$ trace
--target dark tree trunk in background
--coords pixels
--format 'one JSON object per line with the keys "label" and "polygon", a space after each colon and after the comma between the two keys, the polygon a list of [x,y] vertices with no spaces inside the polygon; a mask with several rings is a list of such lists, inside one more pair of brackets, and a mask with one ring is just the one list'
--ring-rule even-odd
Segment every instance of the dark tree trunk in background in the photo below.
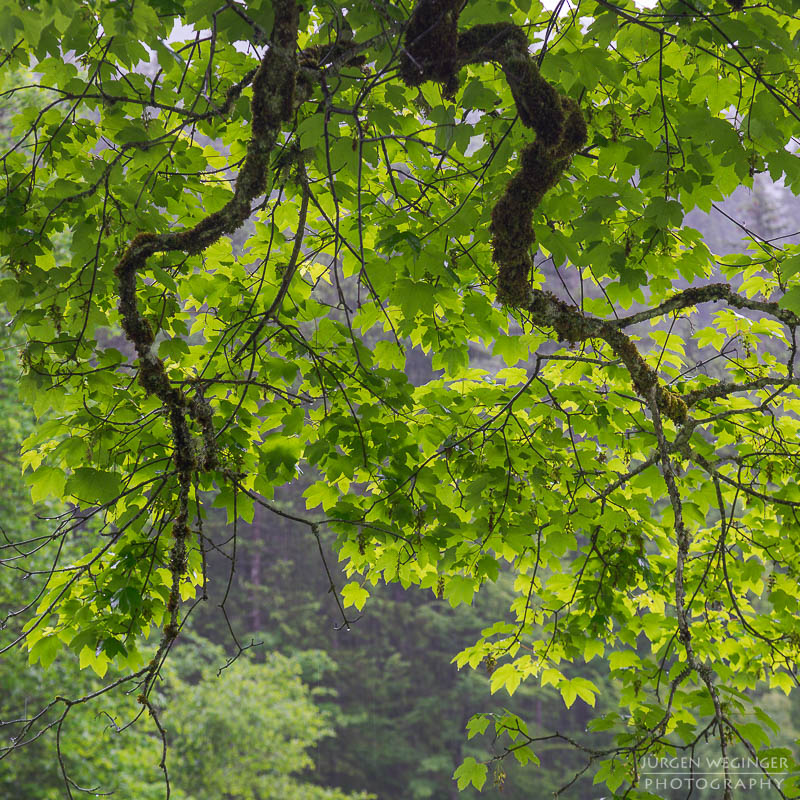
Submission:
{"label": "dark tree trunk in background", "polygon": [[250,532],[251,536],[250,559],[248,579],[251,585],[251,590],[249,594],[250,602],[250,628],[254,631],[259,631],[263,629],[263,600],[258,589],[262,584],[262,559],[263,551],[266,545],[266,518],[267,510],[256,504],[253,523]]}

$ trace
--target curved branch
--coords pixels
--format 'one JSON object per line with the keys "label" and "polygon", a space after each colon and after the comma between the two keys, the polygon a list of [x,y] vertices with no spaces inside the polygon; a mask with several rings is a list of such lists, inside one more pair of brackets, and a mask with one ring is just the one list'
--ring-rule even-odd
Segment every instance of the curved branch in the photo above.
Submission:
{"label": "curved branch", "polygon": [[[163,403],[169,419],[179,483],[178,508],[173,528],[174,539],[169,564],[172,580],[167,606],[169,616],[160,645],[151,665],[142,695],[145,699],[158,671],[161,660],[178,633],[179,585],[186,568],[186,543],[189,536],[189,500],[193,473],[198,468],[209,470],[216,465],[211,407],[199,395],[191,399],[169,380],[165,364],[154,352],[155,334],[137,305],[137,276],[152,255],[160,252],[181,251],[187,254],[198,253],[226,234],[235,231],[250,215],[252,201],[266,190],[268,161],[283,124],[292,118],[296,77],[296,54],[299,14],[296,0],[279,0],[275,4],[275,22],[269,47],[252,79],[251,132],[244,163],[236,181],[233,196],[226,205],[187,230],[160,234],[140,233],[130,244],[115,270],[119,285],[119,309],[125,334],[134,346],[140,362],[139,381],[147,393],[157,396]],[[197,464],[188,419],[193,418],[202,428],[205,457]]]}
{"label": "curved branch", "polygon": [[532,265],[530,250],[535,241],[532,225],[533,214],[548,190],[556,184],[569,164],[571,156],[585,144],[587,137],[586,124],[579,106],[572,98],[561,94],[541,76],[536,62],[528,52],[528,40],[523,30],[510,22],[479,25],[460,33],[456,30],[460,0],[419,0],[415,6],[406,34],[401,76],[411,87],[432,80],[444,84],[445,92],[453,93],[457,84],[457,71],[465,65],[493,61],[500,65],[510,86],[521,122],[536,133],[536,140],[522,149],[520,170],[511,180],[492,211],[493,259],[498,265],[497,288],[498,299],[505,304],[530,311],[536,323],[553,327],[561,340],[578,341],[593,338],[604,339],[626,365],[637,393],[644,398],[648,398],[651,387],[655,387],[658,406],[672,421],[685,422],[687,415],[686,405],[677,395],[660,385],[656,371],[648,366],[630,339],[611,323],[587,317],[548,292],[530,289],[529,278]]}
{"label": "curved branch", "polygon": [[759,311],[767,314],[790,326],[800,325],[800,318],[792,312],[780,307],[779,303],[746,298],[734,291],[728,283],[716,283],[700,287],[686,289],[655,307],[616,320],[611,323],[614,327],[622,328],[665,315],[674,311],[696,306],[702,303],[724,300],[731,306],[738,309]]}
{"label": "curved branch", "polygon": [[578,342],[594,338],[605,340],[623,362],[629,372],[634,389],[645,400],[649,399],[650,391],[655,386],[658,407],[668,418],[680,424],[687,421],[687,406],[682,398],[659,383],[657,372],[647,364],[629,337],[617,328],[614,322],[584,315],[578,308],[571,306],[548,291],[529,289],[530,301],[527,309],[536,323],[553,328],[561,341]]}
{"label": "curved branch", "polygon": [[512,23],[481,24],[459,33],[457,29],[458,15],[463,5],[462,0],[417,0],[405,36],[405,48],[400,70],[402,80],[411,87],[433,80],[443,85],[445,95],[453,96],[458,86],[458,71],[467,65],[495,62],[500,66],[509,85],[521,122],[536,133],[536,140],[524,148],[520,157],[520,167],[492,211],[493,259],[498,266],[497,300],[513,307],[524,308],[530,299],[529,275],[532,265],[530,250],[535,241],[532,224],[533,214],[548,190],[560,180],[573,154],[582,148],[587,138],[586,122],[576,102],[556,89],[541,76],[537,63],[528,50],[529,42],[523,29]]}

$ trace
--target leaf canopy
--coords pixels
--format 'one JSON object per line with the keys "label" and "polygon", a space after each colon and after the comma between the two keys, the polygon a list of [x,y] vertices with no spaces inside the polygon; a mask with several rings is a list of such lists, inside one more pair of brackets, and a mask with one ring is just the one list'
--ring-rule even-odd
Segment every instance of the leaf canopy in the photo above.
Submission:
{"label": "leaf canopy", "polygon": [[[600,0],[563,3],[418,0],[409,8],[381,0],[298,4],[292,0],[2,3],[0,50],[6,102],[0,219],[1,298],[25,342],[20,395],[42,420],[22,454],[34,501],[71,504],[51,537],[56,559],[20,640],[45,667],[66,646],[102,676],[111,662],[144,680],[140,701],[155,713],[149,693],[190,604],[205,593],[205,551],[226,544],[209,538],[201,523],[211,507],[222,508],[232,528],[253,518],[256,503],[293,518],[314,538],[324,524],[334,529],[348,582],[333,591],[348,625],[379,580],[419,586],[458,606],[509,569],[519,592],[508,617],[456,657],[459,666],[490,666],[492,690],[514,691],[523,679],[557,687],[567,707],[593,702],[598,688],[568,665],[600,657],[620,691],[620,711],[592,723],[604,746],[586,744],[588,761],[612,792],[646,798],[637,765],[642,756],[682,753],[706,734],[727,752],[768,753],[773,733],[747,692],[766,685],[792,691],[800,645],[797,326],[800,322],[800,245],[744,228],[740,253],[715,253],[685,218],[695,208],[706,212],[763,173],[798,194],[799,4],[679,0],[646,7]],[[535,743],[512,714],[493,721],[508,754],[535,763]],[[455,773],[459,787],[484,785],[488,767],[471,757]],[[288,508],[274,497],[286,485],[302,490],[306,509]],[[428,372],[412,382],[411,364],[422,354]]]}

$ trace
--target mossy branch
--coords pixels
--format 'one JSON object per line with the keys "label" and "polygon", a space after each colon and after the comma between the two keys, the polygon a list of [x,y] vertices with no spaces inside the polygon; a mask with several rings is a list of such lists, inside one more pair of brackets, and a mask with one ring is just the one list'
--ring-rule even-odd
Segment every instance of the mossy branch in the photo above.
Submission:
{"label": "mossy branch", "polygon": [[[139,359],[139,382],[148,393],[157,396],[163,403],[169,420],[179,485],[177,514],[173,526],[173,541],[169,564],[172,582],[167,604],[168,619],[160,645],[147,676],[143,693],[146,698],[162,660],[179,630],[180,581],[186,569],[186,546],[189,535],[189,502],[193,474],[198,469],[212,469],[216,464],[215,441],[211,408],[200,393],[191,398],[169,380],[165,364],[154,352],[155,334],[138,307],[137,276],[152,255],[161,252],[181,251],[187,254],[198,253],[226,234],[234,232],[251,215],[251,202],[266,190],[268,161],[282,127],[293,116],[297,63],[296,57],[299,12],[296,0],[276,0],[274,27],[267,51],[252,77],[251,132],[244,163],[236,181],[233,196],[223,208],[209,215],[190,229],[160,234],[141,233],[132,240],[115,270],[119,288],[119,309],[123,331],[134,346]],[[203,441],[203,460],[198,464],[188,419],[194,420],[201,429]]]}
{"label": "mossy branch", "polygon": [[743,310],[747,309],[765,313],[790,326],[800,326],[800,317],[794,313],[781,307],[778,303],[744,297],[736,292],[729,284],[717,283],[700,287],[683,290],[657,306],[614,321],[614,325],[621,328],[659,317],[674,311],[695,306],[703,303],[723,300],[730,306]]}
{"label": "mossy branch", "polygon": [[408,85],[417,85],[427,80],[442,82],[448,92],[457,86],[457,71],[465,65],[490,61],[499,63],[509,84],[521,122],[535,132],[537,139],[522,150],[520,169],[510,182],[492,211],[493,259],[498,266],[497,296],[502,303],[529,311],[537,323],[553,327],[561,340],[577,342],[593,338],[604,339],[626,365],[637,394],[646,399],[655,391],[659,407],[666,416],[679,423],[687,419],[687,407],[680,398],[659,384],[657,373],[648,366],[630,339],[611,323],[585,316],[550,293],[530,288],[529,277],[532,265],[530,251],[535,239],[532,224],[533,214],[548,190],[560,180],[572,157],[587,141],[587,128],[579,107],[573,99],[560,93],[541,76],[536,62],[528,50],[529,43],[524,31],[512,23],[481,24],[461,33],[457,32],[457,10],[462,4],[456,0],[420,0],[415,7],[406,32],[401,75]]}
{"label": "mossy branch", "polygon": [[527,309],[538,324],[553,328],[561,341],[580,342],[592,339],[600,339],[609,344],[628,370],[634,389],[640,397],[647,400],[655,389],[658,406],[663,414],[680,425],[687,420],[687,407],[683,399],[660,384],[656,371],[647,364],[629,337],[612,322],[585,315],[548,291],[528,289],[530,299]]}
{"label": "mossy branch", "polygon": [[741,383],[721,383],[694,391],[682,397],[659,384],[657,372],[646,363],[631,340],[622,330],[633,325],[706,302],[724,301],[733,308],[758,311],[772,316],[790,327],[800,326],[800,317],[772,302],[745,297],[735,292],[729,284],[718,283],[685,290],[657,306],[620,319],[608,321],[586,316],[551,293],[543,290],[528,290],[530,298],[527,309],[537,323],[553,328],[561,341],[579,342],[591,339],[602,339],[608,343],[629,371],[634,389],[644,400],[650,396],[651,387],[655,386],[658,407],[665,416],[680,424],[687,420],[688,408],[700,401],[773,386],[783,388],[798,384],[798,380],[791,377],[772,376]]}
{"label": "mossy branch", "polygon": [[[536,61],[529,52],[529,43],[524,30],[510,22],[477,25],[460,33],[457,28],[461,0],[418,0],[406,29],[400,74],[406,85],[415,86],[431,80],[442,84],[446,94],[453,95],[458,87],[458,71],[467,65],[494,62],[501,67],[511,90],[521,122],[536,133],[536,139],[522,149],[519,169],[492,210],[493,259],[498,266],[497,297],[504,304],[529,311],[536,323],[554,328],[560,340],[577,342],[600,338],[608,343],[628,369],[635,392],[647,402],[654,394],[660,413],[679,424],[686,422],[688,412],[685,400],[660,384],[656,371],[647,364],[623,328],[704,302],[724,300],[731,307],[764,312],[792,327],[800,325],[800,317],[774,303],[742,297],[727,284],[717,284],[685,290],[656,307],[610,322],[588,317],[547,291],[533,290],[530,285],[531,249],[536,242],[531,219],[546,193],[559,182],[573,155],[583,147],[587,139],[586,123],[577,102],[557,90],[542,77]],[[724,393],[738,390],[727,386]]]}
{"label": "mossy branch", "polygon": [[406,85],[415,86],[429,80],[442,83],[446,95],[453,96],[458,86],[458,71],[467,65],[494,62],[501,67],[511,90],[521,123],[536,132],[536,140],[522,150],[520,170],[509,183],[492,212],[493,258],[498,267],[497,296],[502,303],[518,308],[526,307],[530,296],[529,278],[532,265],[530,250],[535,240],[532,225],[533,214],[548,190],[560,180],[572,157],[587,141],[587,128],[579,107],[573,99],[562,94],[542,77],[535,59],[530,55],[528,38],[521,28],[511,23],[477,25],[463,32],[457,30],[458,14],[464,4],[459,0],[418,0],[405,33],[405,47],[399,71]]}

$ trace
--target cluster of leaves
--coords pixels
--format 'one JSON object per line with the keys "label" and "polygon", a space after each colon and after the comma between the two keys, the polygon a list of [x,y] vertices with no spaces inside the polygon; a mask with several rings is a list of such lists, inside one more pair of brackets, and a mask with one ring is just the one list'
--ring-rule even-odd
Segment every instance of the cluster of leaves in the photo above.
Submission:
{"label": "cluster of leaves", "polygon": [[[374,587],[363,617],[346,632],[333,630],[337,606],[326,588],[324,571],[319,569],[318,554],[308,549],[308,540],[287,521],[280,523],[257,514],[253,525],[242,529],[237,550],[237,571],[226,608],[228,621],[246,643],[253,639],[269,649],[291,651],[313,641],[324,647],[336,666],[322,681],[336,692],[324,702],[337,712],[337,735],[322,741],[316,755],[318,782],[354,789],[364,788],[380,797],[416,800],[448,796],[453,791],[452,774],[466,756],[483,761],[494,746],[503,753],[502,739],[493,743],[492,729],[467,741],[464,728],[475,709],[501,715],[509,703],[529,721],[529,732],[546,735],[553,727],[579,737],[593,710],[581,701],[568,712],[555,688],[521,684],[511,701],[503,691],[487,697],[489,670],[458,670],[451,656],[505,612],[514,596],[512,574],[505,573],[479,593],[472,604],[453,608],[446,600],[396,584]],[[489,785],[502,786],[503,797],[518,800],[555,791],[563,782],[564,775],[579,770],[582,758],[565,743],[553,740],[537,752],[542,765],[534,771],[516,763],[497,763],[489,768]],[[570,674],[586,676],[602,688],[601,710],[614,709],[616,693],[597,658],[591,665],[572,665]],[[208,605],[196,611],[191,620],[209,639],[228,640],[227,626]],[[210,560],[210,603],[224,592],[225,564]],[[591,777],[582,778],[578,791],[591,791]],[[477,789],[463,789],[465,798],[477,797]],[[289,502],[289,492],[281,492],[282,502]],[[323,535],[323,546],[329,545],[330,535]]]}
{"label": "cluster of leaves", "polygon": [[[367,796],[320,786],[303,779],[314,776],[310,751],[331,734],[341,715],[319,708],[322,699],[302,681],[316,681],[334,666],[321,652],[297,649],[291,658],[273,652],[265,662],[243,656],[229,666],[221,648],[198,636],[181,645],[158,688],[159,702],[171,708],[163,718],[170,731],[170,760],[173,798],[192,800],[213,791],[221,797],[266,800],[366,800]],[[4,734],[0,759],[19,749],[24,756],[5,762],[0,775],[0,796],[52,800],[64,797],[65,779],[68,791],[88,788],[91,794],[112,792],[121,797],[154,800],[164,797],[164,778],[159,766],[162,745],[146,726],[133,724],[141,713],[133,688],[120,665],[111,666],[103,648],[72,647],[76,654],[56,660],[55,637],[42,636],[30,647],[8,651],[0,663],[0,720]],[[0,436],[0,510],[2,520],[0,549],[6,568],[0,572],[0,608],[15,609],[31,582],[50,575],[49,553],[42,545],[50,539],[52,515],[61,508],[55,503],[33,503],[19,469],[19,445],[35,428],[33,413],[17,401],[15,386],[20,371],[15,357],[24,343],[9,333],[5,317],[0,355],[0,407],[4,421]],[[16,638],[22,629],[13,615],[7,628]],[[90,615],[82,613],[87,629],[103,631],[102,624],[94,628]],[[80,555],[81,539],[66,545]],[[114,691],[108,691],[99,678],[105,678]]]}
{"label": "cluster of leaves", "polygon": [[[0,247],[6,256],[0,294],[26,340],[22,395],[46,420],[24,444],[34,498],[65,498],[77,509],[53,533],[55,565],[23,635],[34,658],[47,664],[64,644],[100,674],[111,660],[143,677],[145,706],[181,623],[180,605],[205,592],[205,553],[230,544],[202,529],[207,503],[224,508],[232,525],[252,519],[255,503],[284,514],[272,501],[277,488],[308,474],[307,515],[296,518],[314,534],[329,524],[351,580],[338,594],[345,625],[379,580],[430,590],[456,606],[511,569],[517,593],[510,612],[457,658],[460,665],[492,665],[492,688],[513,691],[526,678],[557,687],[567,706],[598,694],[590,680],[565,675],[565,663],[604,657],[621,693],[621,709],[594,723],[614,736],[612,747],[581,746],[609,790],[640,798],[638,759],[695,748],[705,736],[754,756],[771,752],[767,716],[751,706],[748,691],[766,682],[788,692],[797,682],[800,552],[796,346],[800,307],[800,246],[752,237],[750,250],[718,258],[683,220],[764,171],[797,192],[798,23],[794,0],[750,8],[677,0],[649,10],[598,0],[547,10],[538,2],[418,3],[418,13],[446,15],[457,81],[427,68],[406,9],[384,0],[298,5],[293,1],[87,3],[3,4],[2,64],[36,76],[11,96],[31,99],[14,118],[3,170]],[[580,112],[589,127],[585,144],[539,152],[565,159],[523,213],[531,215],[538,255],[516,254],[531,270],[511,309],[495,302],[497,252],[488,221],[531,141],[548,144],[530,109],[551,114],[547,99]],[[534,762],[536,745],[520,720],[502,717],[495,732],[510,737],[505,754]],[[412,346],[431,354],[435,376],[413,386],[403,369]],[[530,55],[493,46],[493,36],[510,25],[529,37]],[[536,104],[509,77],[509,62],[536,76]],[[481,784],[486,771],[475,761],[459,770],[459,783]],[[141,647],[160,625],[161,641],[148,665]],[[690,329],[704,356],[689,363],[684,341]],[[422,75],[410,82],[407,58],[421,63]],[[245,224],[243,243],[222,236]],[[460,45],[481,38],[478,53]]]}

